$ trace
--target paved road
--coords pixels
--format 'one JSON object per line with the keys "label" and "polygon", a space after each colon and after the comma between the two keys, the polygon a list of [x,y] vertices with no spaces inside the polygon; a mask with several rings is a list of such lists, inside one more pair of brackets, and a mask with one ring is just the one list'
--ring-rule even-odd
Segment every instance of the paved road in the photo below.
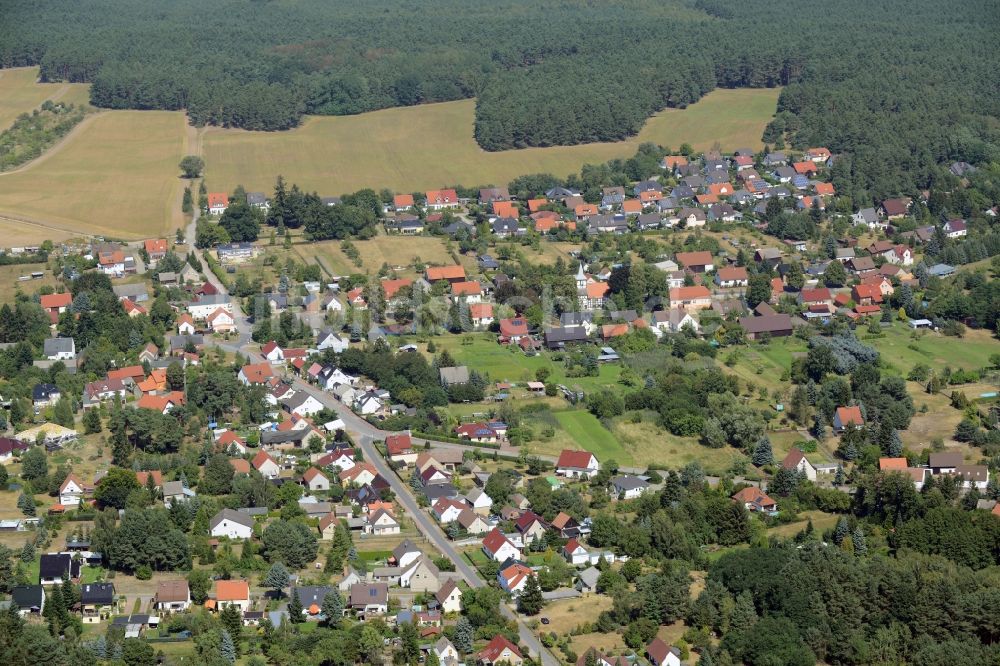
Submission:
{"label": "paved road", "polygon": [[[413,519],[418,528],[438,550],[453,562],[457,572],[471,588],[480,588],[488,584],[456,549],[437,523],[426,512],[422,511],[408,485],[395,474],[374,444],[375,440],[383,440],[388,433],[374,426],[360,417],[333,396],[299,378],[293,380],[294,387],[311,395],[322,404],[336,412],[363,451],[366,458],[388,482],[401,505]],[[542,645],[532,630],[506,605],[501,605],[501,611],[507,618],[517,622],[520,641],[533,655],[540,655],[542,666],[560,666],[560,662]],[[237,351],[259,362],[264,359],[248,345],[252,328],[242,311],[238,302],[234,300],[232,304],[232,312],[239,335],[237,340],[218,345],[230,351]],[[198,212],[186,230],[186,240],[190,248],[194,248]],[[227,289],[209,269],[204,272],[208,281],[222,293],[228,293]]]}

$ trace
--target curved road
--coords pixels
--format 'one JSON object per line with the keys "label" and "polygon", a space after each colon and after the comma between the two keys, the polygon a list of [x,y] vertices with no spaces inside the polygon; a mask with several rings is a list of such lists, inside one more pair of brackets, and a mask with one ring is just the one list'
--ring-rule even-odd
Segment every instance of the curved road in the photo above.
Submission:
{"label": "curved road", "polygon": [[[424,511],[420,508],[409,486],[395,474],[374,444],[378,440],[383,440],[388,433],[376,427],[357,415],[330,394],[296,377],[293,381],[295,388],[311,395],[323,405],[335,411],[364,453],[365,457],[389,483],[399,502],[412,518],[420,531],[437,547],[440,552],[454,563],[457,572],[471,588],[483,588],[488,584],[457,550],[437,523]],[[543,646],[536,635],[516,613],[503,603],[500,608],[504,616],[517,623],[520,642],[527,647],[532,654],[540,657],[542,666],[560,666],[560,661]],[[249,345],[252,329],[237,300],[232,301],[232,313],[237,326],[238,337],[236,341],[217,345],[228,351],[238,352],[258,362],[266,360]],[[186,231],[186,241],[190,249],[195,250],[196,225],[199,214],[197,209]],[[228,290],[211,270],[204,270],[207,280],[221,293],[228,294]],[[453,444],[438,443],[442,446],[458,446]]]}

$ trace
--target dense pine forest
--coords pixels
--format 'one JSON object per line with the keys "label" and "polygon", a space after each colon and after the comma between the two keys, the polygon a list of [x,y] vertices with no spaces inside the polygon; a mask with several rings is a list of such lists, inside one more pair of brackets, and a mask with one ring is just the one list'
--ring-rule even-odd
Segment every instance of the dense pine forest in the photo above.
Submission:
{"label": "dense pine forest", "polygon": [[186,109],[193,123],[278,131],[295,126],[303,114],[351,114],[389,107],[477,97],[476,139],[487,150],[613,140],[635,134],[650,115],[665,107],[684,107],[716,87],[784,86],[777,117],[763,137],[769,145],[824,145],[849,157],[838,163],[836,180],[858,200],[923,189],[933,182],[938,164],[952,159],[980,163],[1000,156],[1000,90],[996,75],[1000,58],[993,44],[1000,24],[995,3],[985,0],[942,3],[931,0],[838,0],[823,3],[717,0],[628,0],[616,3],[438,0],[398,1],[299,0],[291,3],[256,0],[176,0],[167,4],[136,0],[0,2],[0,66],[40,65],[43,79],[92,82],[92,103],[107,108]]}

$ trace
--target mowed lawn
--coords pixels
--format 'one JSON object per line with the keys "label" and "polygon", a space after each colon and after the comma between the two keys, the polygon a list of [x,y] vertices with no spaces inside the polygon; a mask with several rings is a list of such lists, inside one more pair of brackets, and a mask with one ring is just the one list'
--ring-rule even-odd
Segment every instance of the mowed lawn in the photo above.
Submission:
{"label": "mowed lawn", "polygon": [[[21,217],[62,230],[125,239],[134,239],[166,234],[181,225],[180,198],[183,187],[177,166],[185,151],[186,136],[184,115],[179,112],[149,111],[112,111],[89,117],[73,134],[38,161],[23,170],[0,175],[0,216]],[[17,231],[20,225],[10,220],[0,220],[0,235],[10,228]],[[48,237],[40,227],[41,239]]]}
{"label": "mowed lawn", "polygon": [[239,183],[251,190],[270,191],[278,174],[308,190],[328,197],[370,186],[408,192],[450,185],[504,185],[518,175],[547,171],[561,177],[578,171],[582,165],[632,156],[642,142],[654,142],[676,150],[685,141],[696,150],[706,150],[717,144],[724,150],[760,147],[762,131],[774,114],[780,89],[719,89],[684,110],[667,109],[651,118],[636,137],[620,142],[485,152],[476,144],[473,135],[475,99],[384,110],[354,116],[306,118],[301,127],[285,132],[264,132],[211,128],[204,131],[203,143],[208,189],[230,191]]}
{"label": "mowed lawn", "polygon": [[553,414],[559,424],[579,447],[593,453],[602,461],[613,459],[621,465],[630,466],[634,463],[632,457],[610,431],[604,428],[597,418],[588,411],[581,410],[560,411]]}
{"label": "mowed lawn", "polygon": [[37,83],[38,67],[25,67],[0,70],[0,131],[6,130],[21,113],[28,113],[37,108],[47,99],[78,104],[87,103],[89,99],[89,85],[83,84],[55,83]]}

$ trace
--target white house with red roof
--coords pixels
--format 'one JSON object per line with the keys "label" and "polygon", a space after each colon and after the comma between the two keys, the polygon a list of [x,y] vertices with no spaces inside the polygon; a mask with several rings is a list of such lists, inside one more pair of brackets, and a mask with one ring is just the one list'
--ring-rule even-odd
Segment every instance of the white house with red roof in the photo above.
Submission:
{"label": "white house with red roof", "polygon": [[314,461],[315,466],[322,468],[335,469],[341,471],[351,469],[357,464],[348,449],[339,449],[322,455]]}
{"label": "white house with red roof", "polygon": [[494,309],[492,303],[473,303],[469,305],[469,313],[470,321],[475,328],[482,329],[489,327],[494,321]]}
{"label": "white house with red roof", "polygon": [[523,658],[518,647],[509,641],[505,636],[498,634],[477,654],[477,662],[485,666],[494,666],[495,664],[506,663],[512,666],[521,666],[523,663]]}
{"label": "white house with red roof", "polygon": [[311,467],[302,475],[302,485],[312,491],[328,491],[330,488],[330,480],[321,470],[315,467]]}
{"label": "white house with red roof", "polygon": [[49,314],[50,322],[54,324],[58,322],[59,314],[66,312],[72,303],[72,294],[68,292],[43,295],[40,298],[40,306]]}
{"label": "white house with red roof", "polygon": [[272,340],[261,347],[261,355],[272,363],[277,363],[285,360],[285,356],[283,351],[276,342]]}
{"label": "white house with red roof", "polygon": [[500,336],[514,342],[518,342],[521,338],[529,335],[528,321],[522,317],[513,317],[515,318],[504,319],[500,320]]}
{"label": "white house with red roof", "polygon": [[257,364],[246,364],[240,371],[237,378],[245,385],[265,384],[271,378],[275,376],[269,363],[259,363]]}
{"label": "white house with red roof", "polygon": [[161,238],[159,239],[146,239],[144,242],[144,248],[150,261],[154,263],[158,261],[164,257],[168,249],[167,239]]}
{"label": "white house with red roof", "polygon": [[457,437],[475,442],[484,443],[494,443],[499,441],[500,437],[496,431],[485,423],[469,423],[456,427],[455,432]]}
{"label": "white house with red roof", "polygon": [[579,542],[577,538],[574,537],[569,539],[563,547],[562,552],[564,558],[571,564],[575,566],[580,566],[589,564],[591,559],[589,551]]}
{"label": "white house with red roof", "polygon": [[413,448],[411,434],[407,432],[388,435],[385,440],[386,452],[389,459],[394,462],[401,462],[407,465],[413,464],[416,460],[418,454]]}
{"label": "white house with red roof", "polygon": [[209,215],[222,215],[228,206],[229,200],[228,194],[217,192],[207,193],[208,211]]}
{"label": "white house with red roof", "polygon": [[354,483],[359,486],[363,486],[372,483],[378,475],[378,471],[368,462],[355,464],[352,468],[342,471],[339,476],[342,483]]}
{"label": "white house with red roof", "polygon": [[225,452],[234,452],[240,455],[246,454],[247,450],[246,442],[234,432],[227,429],[216,435],[216,443],[218,448]]}
{"label": "white house with red roof", "polygon": [[252,466],[265,478],[276,478],[280,473],[280,467],[277,462],[272,459],[266,451],[259,451],[251,462]]}
{"label": "white house with red roof", "polygon": [[599,470],[599,462],[595,455],[587,451],[581,450],[563,450],[560,455],[556,464],[556,473],[565,476],[572,478],[585,478],[589,479],[597,474]]}
{"label": "white house with red roof", "polygon": [[859,406],[854,406],[838,407],[835,413],[833,421],[834,430],[840,434],[849,428],[860,429],[865,425],[865,422]]}
{"label": "white house with red roof", "polygon": [[452,208],[456,208],[460,206],[458,195],[454,189],[444,189],[442,190],[430,190],[425,193],[425,208],[429,210],[442,210]]}
{"label": "white house with red roof", "polygon": [[522,556],[521,550],[515,546],[513,542],[496,527],[483,538],[482,546],[483,552],[492,560],[498,562],[503,562],[509,559],[521,560]]}
{"label": "white house with red roof", "polygon": [[518,562],[515,562],[497,573],[497,580],[501,587],[503,589],[514,598],[518,597],[525,587],[529,578],[535,575],[531,568]]}

